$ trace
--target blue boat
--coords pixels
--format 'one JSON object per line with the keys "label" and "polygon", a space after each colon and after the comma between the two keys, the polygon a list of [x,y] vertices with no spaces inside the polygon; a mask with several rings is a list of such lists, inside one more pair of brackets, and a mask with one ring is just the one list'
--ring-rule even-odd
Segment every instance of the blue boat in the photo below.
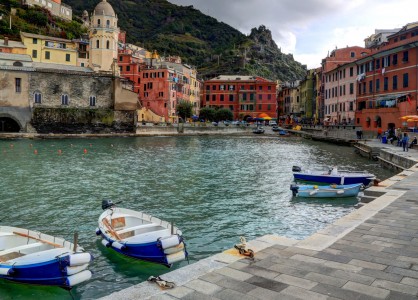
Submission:
{"label": "blue boat", "polygon": [[76,285],[91,278],[92,274],[87,268],[92,259],[91,255],[83,250],[79,245],[75,245],[61,238],[51,236],[35,231],[14,227],[4,226],[0,226],[0,278],[21,283],[54,286],[70,289]]}
{"label": "blue boat", "polygon": [[292,190],[293,196],[297,197],[318,198],[333,198],[352,197],[356,197],[360,191],[363,184],[359,184],[343,185],[330,185],[326,186],[310,185],[298,185],[292,184],[289,190]]}
{"label": "blue boat", "polygon": [[343,185],[346,184],[355,184],[360,183],[366,186],[368,186],[376,177],[372,174],[364,172],[347,172],[349,171],[339,172],[335,167],[326,172],[317,171],[313,171],[301,172],[301,168],[294,166],[292,170],[295,181],[306,181],[322,183],[335,184]]}
{"label": "blue boat", "polygon": [[185,244],[183,240],[182,233],[177,227],[167,222],[151,216],[144,213],[117,207],[109,200],[104,200],[102,204],[104,211],[100,216],[98,221],[99,226],[95,234],[103,236],[102,244],[107,247],[121,254],[137,259],[164,265],[170,268],[173,263],[187,259],[187,253]]}

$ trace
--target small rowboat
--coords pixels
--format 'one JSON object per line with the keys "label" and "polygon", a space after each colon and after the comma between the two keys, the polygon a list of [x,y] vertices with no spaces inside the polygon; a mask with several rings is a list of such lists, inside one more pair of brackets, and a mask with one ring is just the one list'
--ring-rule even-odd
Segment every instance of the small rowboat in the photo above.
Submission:
{"label": "small rowboat", "polygon": [[38,232],[20,228],[4,226],[0,226],[0,278],[22,283],[42,285],[57,286],[64,288],[69,289],[78,284],[91,278],[92,274],[87,268],[92,259],[91,254],[87,253],[79,246],[60,238],[55,237]]}
{"label": "small rowboat", "polygon": [[292,190],[293,196],[299,197],[318,198],[331,198],[352,197],[356,197],[360,191],[362,184],[340,185],[319,186],[317,185],[296,185],[292,184],[289,189]]}
{"label": "small rowboat", "polygon": [[187,259],[188,254],[182,237],[182,233],[178,228],[167,222],[151,216],[144,213],[117,207],[109,200],[105,200],[101,203],[104,211],[100,216],[98,222],[99,226],[96,230],[96,234],[103,236],[102,244],[107,247],[112,249],[117,252],[130,257],[171,267],[173,263]]}

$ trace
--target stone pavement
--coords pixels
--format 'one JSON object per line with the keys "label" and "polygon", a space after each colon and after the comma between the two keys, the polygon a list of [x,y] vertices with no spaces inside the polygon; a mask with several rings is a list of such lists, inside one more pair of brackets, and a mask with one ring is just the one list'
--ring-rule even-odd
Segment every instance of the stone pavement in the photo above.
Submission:
{"label": "stone pavement", "polygon": [[178,287],[163,291],[154,284],[145,282],[105,297],[104,299],[151,299],[155,300],[176,299],[223,299],[227,300],[266,299],[360,299],[389,299],[394,300],[417,299],[418,293],[418,164],[370,189],[382,195],[372,202],[346,216],[303,241],[298,241],[272,235],[263,237],[249,243],[249,248],[253,249],[256,254],[254,259],[239,256],[235,248],[161,276],[166,280],[174,281]]}

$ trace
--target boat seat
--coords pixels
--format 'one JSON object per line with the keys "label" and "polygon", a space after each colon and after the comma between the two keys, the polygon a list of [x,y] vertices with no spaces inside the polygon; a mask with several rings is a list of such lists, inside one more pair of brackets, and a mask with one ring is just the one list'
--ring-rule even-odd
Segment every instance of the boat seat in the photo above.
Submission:
{"label": "boat seat", "polygon": [[[126,241],[139,240],[141,240],[141,237],[144,237],[151,234],[151,233],[155,233],[154,234],[159,232],[164,233],[166,233],[168,229],[162,229],[160,230],[151,232],[147,232],[136,235],[129,237],[125,238]],[[168,235],[163,235],[166,236]],[[155,241],[154,239],[153,241]]]}
{"label": "boat seat", "polygon": [[119,234],[122,234],[127,232],[132,231],[139,229],[154,227],[160,226],[160,225],[153,223],[149,224],[143,224],[119,230],[115,231]]}
{"label": "boat seat", "polygon": [[4,250],[0,252],[0,261],[6,261],[3,259],[11,259],[7,257],[4,257],[7,256],[7,255],[15,252],[17,253],[23,250],[29,249],[31,248],[38,247],[44,245],[44,243],[38,242],[34,243],[32,243],[19,246],[7,249]]}

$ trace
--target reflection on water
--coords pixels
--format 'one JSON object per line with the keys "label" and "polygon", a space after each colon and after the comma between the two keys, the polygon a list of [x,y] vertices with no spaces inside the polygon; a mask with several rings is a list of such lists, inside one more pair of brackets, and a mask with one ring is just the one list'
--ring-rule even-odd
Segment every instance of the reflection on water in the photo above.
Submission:
{"label": "reflection on water", "polygon": [[[191,263],[230,248],[239,241],[239,236],[246,235],[247,241],[266,234],[276,234],[298,239],[303,239],[340,217],[352,211],[356,199],[330,201],[293,199],[289,187],[293,180],[291,169],[294,164],[307,169],[337,165],[341,169],[370,171],[383,180],[392,174],[382,169],[374,162],[363,159],[355,154],[352,148],[341,147],[293,138],[282,139],[267,137],[252,136],[248,137],[170,137],[0,141],[1,207],[0,224],[33,229],[72,240],[73,232],[79,231],[79,243],[96,257],[91,268],[94,274],[90,281],[73,289],[72,294],[75,299],[95,299],[146,280],[150,275],[160,275],[171,270],[162,266],[136,261],[110,251],[102,246],[95,234],[98,218],[101,212],[101,199],[106,198],[123,202],[120,206],[142,211],[174,223],[184,232]],[[0,299],[72,299],[68,291],[47,287],[31,287],[0,281]],[[184,266],[188,262],[182,262],[174,268]]]}

